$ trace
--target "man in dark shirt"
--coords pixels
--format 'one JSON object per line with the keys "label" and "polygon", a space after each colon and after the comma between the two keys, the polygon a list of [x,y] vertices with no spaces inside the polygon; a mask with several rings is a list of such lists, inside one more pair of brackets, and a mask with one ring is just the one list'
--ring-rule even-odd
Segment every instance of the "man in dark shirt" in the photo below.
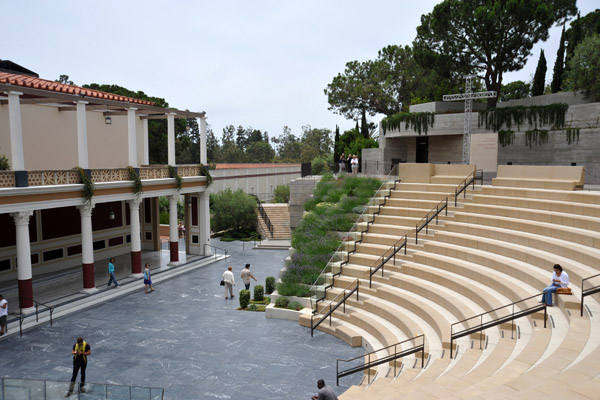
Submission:
{"label": "man in dark shirt", "polygon": [[67,397],[73,394],[75,384],[78,373],[81,368],[81,375],[80,392],[85,392],[84,388],[85,380],[85,374],[87,363],[87,357],[91,354],[91,350],[90,345],[85,342],[82,337],[78,337],[77,342],[73,347],[72,351],[73,357],[73,372],[69,389]]}
{"label": "man in dark shirt", "polygon": [[320,379],[322,380],[318,380],[317,385],[319,390],[317,396],[312,396],[312,400],[338,400],[338,398],[334,392],[330,387],[325,384],[324,380]]}

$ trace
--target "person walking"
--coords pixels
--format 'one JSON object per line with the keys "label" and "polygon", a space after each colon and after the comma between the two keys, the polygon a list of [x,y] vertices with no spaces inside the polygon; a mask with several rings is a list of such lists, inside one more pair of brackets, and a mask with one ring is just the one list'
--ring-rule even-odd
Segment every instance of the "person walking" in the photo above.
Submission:
{"label": "person walking", "polygon": [[320,379],[317,383],[317,386],[319,390],[317,396],[312,396],[312,400],[338,400],[338,398],[333,390],[329,386],[325,384],[324,380]]}
{"label": "person walking", "polygon": [[69,389],[67,397],[73,394],[76,380],[79,370],[81,370],[80,392],[85,392],[84,386],[85,384],[85,378],[87,363],[87,357],[91,354],[91,350],[90,345],[86,343],[82,337],[78,337],[76,344],[75,343],[72,350],[73,358],[73,372]]}
{"label": "person walking", "polygon": [[244,269],[241,272],[241,276],[240,276],[244,283],[245,287],[246,290],[250,290],[250,279],[254,279],[256,282],[257,280],[254,276],[250,271],[250,263],[246,264]]}
{"label": "person walking", "polygon": [[7,300],[6,301],[0,293],[0,336],[4,335],[7,322],[8,311]]}
{"label": "person walking", "polygon": [[153,287],[152,289],[152,284],[151,277],[150,268],[148,263],[145,264],[144,277],[145,293],[149,293],[155,289]]}
{"label": "person walking", "polygon": [[108,267],[109,280],[107,286],[109,287],[111,286],[111,282],[114,282],[115,286],[115,288],[119,286],[114,273],[115,269],[115,258],[111,258]]}
{"label": "person walking", "polygon": [[234,276],[232,270],[232,266],[228,266],[228,268],[223,274],[222,280],[224,281],[225,300],[226,299],[228,299],[228,291],[231,298],[235,297],[233,293],[233,286],[235,286],[235,281]]}

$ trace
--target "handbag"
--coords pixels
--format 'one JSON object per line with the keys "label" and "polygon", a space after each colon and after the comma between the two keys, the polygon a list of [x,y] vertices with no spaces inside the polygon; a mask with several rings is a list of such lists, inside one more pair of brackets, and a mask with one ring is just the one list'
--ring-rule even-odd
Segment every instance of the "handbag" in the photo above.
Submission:
{"label": "handbag", "polygon": [[222,280],[221,279],[220,286],[224,286],[225,284],[225,282],[226,281]]}
{"label": "handbag", "polygon": [[563,289],[562,287],[557,289],[557,293],[559,294],[572,295],[572,293],[571,288],[566,287],[564,288]]}

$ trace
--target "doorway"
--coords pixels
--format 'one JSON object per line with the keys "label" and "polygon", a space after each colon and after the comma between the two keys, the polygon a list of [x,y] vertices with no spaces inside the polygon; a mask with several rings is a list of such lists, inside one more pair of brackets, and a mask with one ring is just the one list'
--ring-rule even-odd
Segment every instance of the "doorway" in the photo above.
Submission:
{"label": "doorway", "polygon": [[417,137],[416,138],[416,162],[419,163],[427,163],[428,161],[428,147],[429,137],[427,136],[419,136]]}

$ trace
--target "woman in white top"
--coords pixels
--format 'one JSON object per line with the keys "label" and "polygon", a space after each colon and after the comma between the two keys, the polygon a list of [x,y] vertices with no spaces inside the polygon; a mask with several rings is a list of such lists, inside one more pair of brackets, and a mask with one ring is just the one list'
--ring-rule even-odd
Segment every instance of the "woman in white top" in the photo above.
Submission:
{"label": "woman in white top", "polygon": [[222,279],[224,282],[225,299],[228,299],[229,297],[233,298],[234,297],[233,290],[233,286],[235,286],[235,281],[231,266],[229,266],[227,271],[224,272],[223,275]]}
{"label": "woman in white top", "polygon": [[352,174],[355,175],[357,175],[358,171],[358,163],[359,163],[357,155],[354,155],[351,161]]}
{"label": "woman in white top", "polygon": [[552,307],[552,294],[557,291],[558,288],[564,288],[568,287],[569,282],[569,278],[567,273],[563,271],[563,268],[559,264],[555,264],[553,268],[552,280],[550,286],[546,287],[543,291],[542,299],[541,303],[546,304],[544,305]]}

